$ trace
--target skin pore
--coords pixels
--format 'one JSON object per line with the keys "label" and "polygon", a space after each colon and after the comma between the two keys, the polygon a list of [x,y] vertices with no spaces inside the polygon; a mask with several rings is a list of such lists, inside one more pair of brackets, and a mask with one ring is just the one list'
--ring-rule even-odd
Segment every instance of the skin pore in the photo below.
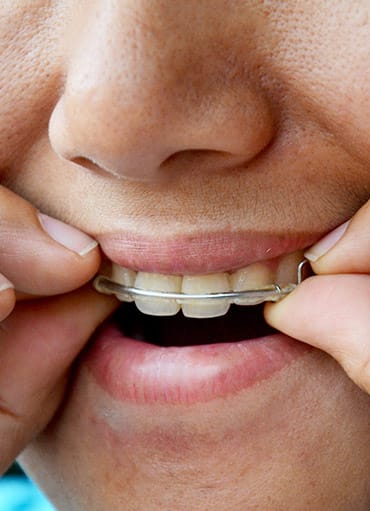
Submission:
{"label": "skin pore", "polygon": [[[370,66],[370,8],[367,0],[330,2],[326,0],[304,1],[200,0],[177,2],[166,0],[64,0],[6,1],[0,5],[0,137],[0,182],[43,212],[71,224],[98,240],[107,256],[113,259],[126,250],[120,234],[145,237],[147,256],[153,258],[173,239],[184,245],[203,233],[251,232],[293,237],[302,249],[354,215],[370,196]],[[60,510],[217,511],[271,510],[366,511],[370,505],[369,459],[370,455],[369,396],[354,384],[335,361],[325,353],[313,348],[270,378],[233,395],[194,405],[136,404],[115,400],[98,385],[88,368],[86,351],[74,363],[65,399],[50,424],[30,444],[20,458],[23,465]]]}

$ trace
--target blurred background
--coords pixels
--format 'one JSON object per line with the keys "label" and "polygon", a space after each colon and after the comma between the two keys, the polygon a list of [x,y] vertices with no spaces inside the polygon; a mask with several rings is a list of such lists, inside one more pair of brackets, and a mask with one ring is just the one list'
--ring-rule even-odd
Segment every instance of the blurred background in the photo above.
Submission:
{"label": "blurred background", "polygon": [[23,472],[19,465],[15,463],[10,468],[0,479],[0,511],[57,511],[47,500],[36,486],[29,479]]}

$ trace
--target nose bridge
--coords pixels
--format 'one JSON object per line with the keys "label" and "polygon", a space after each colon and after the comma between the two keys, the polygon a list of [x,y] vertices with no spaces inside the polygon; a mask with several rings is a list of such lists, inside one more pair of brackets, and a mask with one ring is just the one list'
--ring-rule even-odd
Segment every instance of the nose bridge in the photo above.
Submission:
{"label": "nose bridge", "polygon": [[[176,40],[169,44],[163,37],[162,33],[167,33],[165,27],[154,26],[154,20],[144,21],[149,17],[145,10],[141,14],[134,13],[123,3],[109,9],[99,5],[100,9],[94,15],[90,14],[84,21],[83,31],[78,36],[73,38],[74,43],[69,52],[69,62],[67,72],[66,92],[69,96],[71,101],[88,101],[114,103],[119,107],[126,108],[135,101],[145,100],[145,96],[151,95],[149,91],[154,79],[157,85],[161,85],[159,78],[164,83],[165,76],[162,72],[163,64],[171,60],[168,48],[174,53],[178,50],[173,44]],[[157,25],[163,25],[162,21]]]}
{"label": "nose bridge", "polygon": [[181,7],[179,2],[145,1],[134,2],[96,2],[71,38],[64,93],[52,116],[50,133],[53,146],[64,158],[75,159],[85,158],[116,175],[138,176],[155,173],[164,161],[174,154],[184,151],[199,150],[216,151],[238,155],[245,159],[251,158],[268,143],[272,135],[273,122],[268,104],[261,91],[246,80],[228,84],[225,75],[234,76],[230,57],[223,46],[217,29],[212,29],[212,19],[203,19],[201,6]]}
{"label": "nose bridge", "polygon": [[140,12],[123,2],[95,2],[94,8],[84,20],[82,32],[74,36],[67,68],[66,85],[62,100],[58,107],[63,126],[68,126],[66,137],[70,140],[65,145],[69,145],[68,156],[82,156],[101,163],[105,167],[112,170],[124,166],[124,156],[138,150],[142,145],[154,142],[154,131],[161,131],[160,121],[165,118],[164,109],[165,74],[161,69],[166,59],[163,40],[159,41],[154,29],[152,20],[148,22],[149,9]]}

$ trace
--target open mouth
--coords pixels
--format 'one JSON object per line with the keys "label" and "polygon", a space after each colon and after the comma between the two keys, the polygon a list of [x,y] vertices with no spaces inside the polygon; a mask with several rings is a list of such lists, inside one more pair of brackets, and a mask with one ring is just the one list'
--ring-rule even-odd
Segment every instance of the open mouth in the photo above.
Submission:
{"label": "open mouth", "polygon": [[277,332],[265,322],[263,315],[263,304],[247,307],[231,306],[227,314],[221,317],[199,319],[186,317],[180,312],[173,316],[165,317],[158,317],[145,314],[139,311],[133,303],[123,303],[111,319],[124,336],[163,347],[176,346],[201,345],[244,341],[270,335]]}
{"label": "open mouth", "polygon": [[[302,278],[302,253],[298,251],[277,260],[252,264],[236,272],[189,276],[180,276],[153,274],[133,271],[114,264],[110,271],[110,278],[98,277],[94,284],[98,291],[115,294],[123,303],[113,316],[113,322],[125,336],[164,347],[175,346],[198,345],[243,341],[270,335],[276,332],[265,322],[263,314],[263,302],[269,300],[277,300],[290,291]],[[244,288],[253,288],[248,291]]]}
{"label": "open mouth", "polygon": [[[239,289],[294,285],[297,277],[297,267],[302,258],[301,251],[277,259],[254,264],[230,274],[225,272],[221,274],[181,276],[150,274],[129,270],[113,265],[108,280],[124,287],[107,288],[107,292],[115,294],[123,303],[110,319],[99,330],[86,355],[85,360],[97,383],[115,399],[141,405],[158,403],[167,404],[191,404],[225,397],[267,379],[307,351],[306,346],[276,331],[266,324],[263,315],[264,300],[259,297],[256,306],[242,300],[232,304],[222,294],[220,301],[204,298],[207,293],[234,293]],[[149,294],[153,292],[180,293],[180,299],[161,295],[155,299]],[[130,296],[126,286],[142,290],[143,294],[138,296]],[[187,294],[187,303],[183,303],[183,294]]]}

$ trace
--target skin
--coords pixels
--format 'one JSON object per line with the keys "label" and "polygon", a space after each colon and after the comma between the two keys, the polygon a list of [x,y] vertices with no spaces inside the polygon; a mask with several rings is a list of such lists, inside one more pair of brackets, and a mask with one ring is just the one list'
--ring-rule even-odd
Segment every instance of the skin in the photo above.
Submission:
{"label": "skin", "polygon": [[[224,0],[175,2],[162,0],[6,1],[0,5],[0,196],[0,270],[14,286],[0,293],[2,328],[0,334],[0,467],[3,471],[22,450],[21,463],[61,510],[94,510],[280,510],[365,511],[370,508],[369,341],[369,304],[370,90],[370,8],[367,0],[330,2]],[[125,232],[156,236],[163,240],[192,234],[244,229],[279,235],[311,236],[313,242],[351,218],[350,226],[335,246],[313,264],[316,275],[282,302],[266,309],[267,320],[282,330],[316,348],[267,381],[224,399],[193,406],[153,405],[142,407],[112,400],[97,385],[77,357],[95,329],[117,307],[115,300],[94,293],[86,284],[97,272],[101,259],[91,240],[100,241],[108,252],[112,250],[114,233]],[[53,223],[50,238],[38,221],[37,209],[89,235],[76,241],[77,232]]]}

